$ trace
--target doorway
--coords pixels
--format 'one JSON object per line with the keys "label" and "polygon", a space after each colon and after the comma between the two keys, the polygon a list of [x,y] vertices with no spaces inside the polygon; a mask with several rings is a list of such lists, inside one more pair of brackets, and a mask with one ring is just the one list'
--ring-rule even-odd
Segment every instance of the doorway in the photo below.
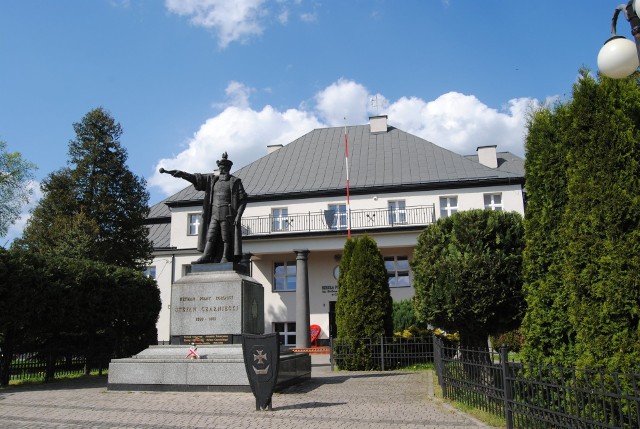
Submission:
{"label": "doorway", "polygon": [[330,301],[329,304],[329,337],[334,339],[337,335],[336,315],[335,311],[336,301]]}

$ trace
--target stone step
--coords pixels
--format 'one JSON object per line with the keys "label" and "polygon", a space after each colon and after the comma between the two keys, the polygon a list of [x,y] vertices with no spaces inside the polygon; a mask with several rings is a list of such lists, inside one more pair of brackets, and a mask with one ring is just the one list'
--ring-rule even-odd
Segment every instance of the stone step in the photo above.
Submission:
{"label": "stone step", "polygon": [[222,357],[210,358],[202,357],[199,359],[193,359],[177,358],[173,356],[154,356],[153,358],[143,357],[135,357],[120,359],[118,359],[118,362],[125,363],[187,363],[191,364],[206,363],[240,363],[244,364],[244,361],[242,357]]}

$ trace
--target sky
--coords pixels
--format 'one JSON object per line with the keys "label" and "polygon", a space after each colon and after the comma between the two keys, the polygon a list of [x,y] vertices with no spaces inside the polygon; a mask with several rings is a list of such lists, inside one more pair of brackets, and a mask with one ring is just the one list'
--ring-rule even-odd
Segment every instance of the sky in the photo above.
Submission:
{"label": "sky", "polygon": [[[122,145],[128,152],[128,168],[146,181],[153,205],[189,184],[157,172],[160,167],[210,173],[223,152],[227,150],[236,170],[265,155],[267,145],[288,143],[316,128],[366,124],[371,115],[388,115],[389,124],[463,155],[475,153],[478,146],[493,145],[523,157],[528,114],[541,105],[569,99],[581,66],[597,73],[596,54],[610,34],[611,17],[619,1],[595,0],[573,1],[453,0],[0,0],[0,140],[38,167],[32,184],[35,194],[19,220],[0,241],[3,246],[20,236],[31,209],[41,195],[38,184],[51,173],[67,165],[69,141],[75,138],[73,124],[94,108],[103,107],[123,126]],[[621,16],[617,33],[629,37],[629,26]]]}

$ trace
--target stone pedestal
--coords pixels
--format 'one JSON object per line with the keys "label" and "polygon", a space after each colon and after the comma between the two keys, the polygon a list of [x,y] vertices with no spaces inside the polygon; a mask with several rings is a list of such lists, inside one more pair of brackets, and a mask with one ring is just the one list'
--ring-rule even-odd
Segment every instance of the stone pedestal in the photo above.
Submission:
{"label": "stone pedestal", "polygon": [[[251,392],[249,381],[245,369],[241,345],[234,344],[230,345],[207,345],[196,348],[200,359],[188,359],[189,348],[183,345],[153,346],[130,358],[112,360],[109,366],[108,390],[145,391],[206,391]],[[311,375],[311,359],[309,354],[295,354],[289,350],[282,350],[281,355],[277,389],[309,380]]]}
{"label": "stone pedestal", "polygon": [[252,278],[234,271],[231,264],[204,264],[193,266],[191,273],[174,283],[172,287],[170,328],[172,344],[191,344],[195,342],[202,344],[241,344],[241,333],[264,334],[264,296],[263,287]]}
{"label": "stone pedestal", "polygon": [[[191,273],[173,284],[171,303],[171,346],[153,346],[130,358],[112,360],[109,366],[108,390],[236,391],[251,391],[244,364],[241,342],[243,333],[264,334],[264,305],[263,286],[250,277],[235,270],[232,264],[204,264],[193,266]],[[281,355],[278,387],[309,380],[311,373],[311,360],[308,354],[294,354],[288,350],[282,350]],[[189,346],[193,344],[198,348],[194,351],[200,359],[191,359]]]}

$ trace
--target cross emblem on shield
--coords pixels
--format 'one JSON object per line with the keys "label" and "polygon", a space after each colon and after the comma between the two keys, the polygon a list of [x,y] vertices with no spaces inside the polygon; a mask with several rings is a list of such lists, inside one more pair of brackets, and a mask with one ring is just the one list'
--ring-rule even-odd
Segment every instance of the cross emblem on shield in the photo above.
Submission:
{"label": "cross emblem on shield", "polygon": [[[257,350],[257,346],[256,348],[257,354],[254,354],[254,362],[252,365],[254,372],[258,375],[267,375],[269,371],[270,365],[268,361],[267,355],[263,353],[263,350]],[[255,364],[257,360],[257,365]]]}

